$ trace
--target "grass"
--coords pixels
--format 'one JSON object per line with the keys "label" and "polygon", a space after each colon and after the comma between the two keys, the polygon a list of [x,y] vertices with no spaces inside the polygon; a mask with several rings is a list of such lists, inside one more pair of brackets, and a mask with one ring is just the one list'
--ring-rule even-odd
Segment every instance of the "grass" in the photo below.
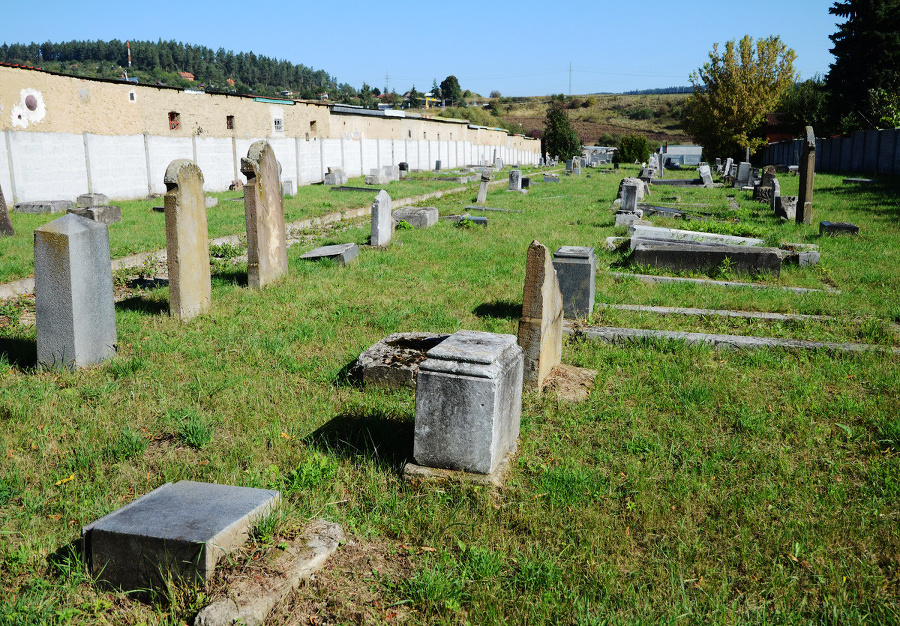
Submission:
{"label": "grass", "polygon": [[[586,175],[533,186],[528,195],[491,191],[486,205],[525,213],[488,213],[489,228],[458,229],[444,219],[429,230],[399,230],[391,247],[365,250],[348,266],[302,262],[299,255],[322,242],[366,241],[366,222],[289,250],[290,274],[269,289],[249,290],[238,280],[245,266],[216,267],[211,312],[185,324],[166,316],[167,288],[148,289],[116,306],[120,355],[110,363],[74,372],[37,372],[28,357],[34,326],[0,324],[0,448],[7,460],[0,468],[0,623],[189,623],[205,598],[203,589],[177,589],[147,604],[93,586],[71,546],[82,526],[168,481],[188,479],[282,490],[284,507],[256,527],[256,542],[277,545],[315,516],[339,522],[357,545],[382,545],[413,568],[407,573],[364,563],[351,594],[307,584],[294,603],[340,624],[368,614],[374,622],[443,623],[896,623],[900,618],[900,535],[896,520],[900,498],[900,370],[896,355],[789,351],[723,352],[666,341],[647,341],[625,347],[569,340],[562,361],[599,372],[591,396],[581,404],[560,403],[552,394],[524,394],[520,444],[506,486],[497,496],[477,486],[411,487],[400,481],[400,467],[411,457],[414,393],[353,387],[346,382],[346,368],[362,350],[391,332],[477,330],[515,334],[521,305],[525,250],[533,238],[549,246],[594,245],[604,268],[620,260],[599,247],[615,231],[612,206],[619,178],[584,170]],[[595,284],[600,302],[834,315],[839,322],[774,323],[659,316],[597,308],[593,321],[619,325],[768,334],[897,345],[900,234],[896,179],[885,178],[872,188],[845,191],[837,175],[816,177],[815,220],[852,221],[862,228],[857,238],[819,238],[815,228],[781,224],[745,194],[737,191],[738,212],[727,209],[726,190],[654,191],[651,200],[677,193],[680,205],[706,203],[716,218],[736,217],[761,235],[821,245],[822,261],[818,268],[788,268],[770,284],[838,288],[840,295],[617,282],[602,268]],[[474,191],[429,201],[443,215],[463,212]],[[782,177],[782,193],[791,193],[797,178]],[[353,604],[359,593],[371,598],[364,611]],[[708,228],[731,228],[730,223],[709,221]]]}

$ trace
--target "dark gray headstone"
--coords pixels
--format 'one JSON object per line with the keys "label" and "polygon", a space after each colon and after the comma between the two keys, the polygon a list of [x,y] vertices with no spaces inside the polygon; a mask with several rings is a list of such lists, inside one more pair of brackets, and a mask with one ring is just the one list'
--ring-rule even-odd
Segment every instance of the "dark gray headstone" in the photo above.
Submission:
{"label": "dark gray headstone", "polygon": [[857,235],[859,231],[859,227],[851,223],[822,221],[820,224],[820,236],[827,235],[833,236],[840,235]]}
{"label": "dark gray headstone", "polygon": [[641,243],[635,246],[631,259],[634,265],[647,265],[676,272],[683,271],[694,271],[709,272],[723,265],[726,258],[731,269],[736,272],[753,275],[768,272],[775,276],[780,275],[782,260],[777,249],[748,246],[706,245],[689,244],[680,242]]}
{"label": "dark gray headstone", "polygon": [[563,302],[564,318],[587,318],[592,312],[595,299],[596,268],[597,262],[593,247],[562,246],[554,253],[553,266],[556,271]]}
{"label": "dark gray headstone", "polygon": [[300,258],[308,260],[319,260],[325,258],[333,260],[341,265],[345,265],[358,256],[359,249],[356,243],[347,243],[318,247],[302,255]]}

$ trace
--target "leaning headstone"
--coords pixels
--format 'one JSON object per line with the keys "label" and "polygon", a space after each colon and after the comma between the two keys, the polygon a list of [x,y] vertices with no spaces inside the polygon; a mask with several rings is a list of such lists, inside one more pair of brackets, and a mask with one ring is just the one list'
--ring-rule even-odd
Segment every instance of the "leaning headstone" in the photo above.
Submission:
{"label": "leaning headstone", "polygon": [[406,206],[393,211],[392,218],[395,225],[402,221],[406,222],[415,228],[427,228],[436,224],[439,217],[439,212],[437,208],[433,207],[412,207]]}
{"label": "leaning headstone", "polygon": [[211,303],[211,284],[206,204],[203,189],[204,180],[200,168],[190,160],[180,159],[171,162],[166,171],[164,179],[167,190],[165,197],[165,208],[170,315],[183,320],[188,320],[209,310]]}
{"label": "leaning headstone", "polygon": [[89,193],[87,194],[82,194],[77,197],[76,203],[76,207],[92,207],[105,206],[109,205],[109,199],[106,195],[99,193]]}
{"label": "leaning headstone", "polygon": [[508,189],[511,191],[522,191],[522,171],[520,170],[514,169],[510,171],[509,178],[509,184]]}
{"label": "leaning headstone", "polygon": [[86,207],[67,209],[67,213],[72,213],[91,220],[101,222],[108,225],[121,222],[121,209],[117,206],[95,206],[93,207]]}
{"label": "leaning headstone", "polygon": [[596,266],[597,262],[594,247],[562,246],[555,253],[552,263],[556,271],[562,298],[564,317],[569,318],[586,318],[592,313],[595,297]]}
{"label": "leaning headstone", "polygon": [[0,187],[0,236],[14,236],[14,231],[9,214],[8,208],[3,193],[2,187]]}
{"label": "leaning headstone", "polygon": [[373,202],[371,210],[371,229],[370,242],[372,246],[380,246],[387,245],[390,241],[392,233],[393,225],[391,213],[391,199],[386,191],[381,190],[376,196]]}
{"label": "leaning headstone", "polygon": [[317,261],[323,259],[329,259],[341,265],[345,265],[358,256],[359,249],[356,243],[345,243],[318,247],[302,255],[301,259]]}
{"label": "leaning headstone", "polygon": [[730,157],[728,157],[725,162],[723,169],[724,176],[728,177],[732,176],[731,172],[733,165],[733,159]]}
{"label": "leaning headstone", "polygon": [[523,353],[514,336],[466,330],[460,330],[429,350],[417,373],[415,411],[414,460],[419,465],[490,475],[515,448],[520,426],[523,376]]}
{"label": "leaning headstone", "polygon": [[75,215],[68,214],[34,230],[35,289],[37,361],[39,365],[50,368],[70,369],[97,363],[115,356],[117,339],[108,229],[107,225]]}
{"label": "leaning headstone", "polygon": [[630,183],[625,183],[623,187],[621,206],[621,212],[632,213],[637,212],[638,195],[641,185]]}
{"label": "leaning headstone", "polygon": [[712,188],[713,182],[711,173],[711,169],[709,165],[701,165],[698,169],[698,173],[704,187],[708,188]]}
{"label": "leaning headstone", "polygon": [[241,171],[247,178],[247,183],[244,187],[245,213],[247,233],[248,259],[248,283],[251,287],[260,288],[278,279],[287,272],[287,252],[285,219],[278,164],[272,147],[265,141],[257,141],[251,145],[247,157],[241,159]]}
{"label": "leaning headstone", "polygon": [[523,308],[518,330],[518,341],[524,350],[525,358],[525,370],[524,379],[526,386],[540,389],[553,368],[561,362],[563,303],[556,272],[553,266],[549,250],[537,241],[533,241],[527,250],[526,273],[523,294]]}
{"label": "leaning headstone", "polygon": [[851,223],[822,221],[820,224],[820,236],[853,235],[857,235],[859,231],[859,227]]}
{"label": "leaning headstone", "polygon": [[801,224],[811,224],[812,216],[812,203],[814,183],[816,141],[812,126],[806,126],[799,171],[800,177],[800,182],[797,206],[796,223]]}
{"label": "leaning headstone", "polygon": [[489,182],[491,181],[492,175],[489,171],[486,170],[482,172],[480,184],[476,202],[478,204],[482,204],[486,201],[486,197],[488,189]]}
{"label": "leaning headstone", "polygon": [[90,574],[108,584],[126,591],[161,591],[173,580],[204,583],[211,578],[218,561],[244,544],[255,521],[264,516],[279,503],[279,491],[188,481],[166,484],[82,528],[82,550]]}

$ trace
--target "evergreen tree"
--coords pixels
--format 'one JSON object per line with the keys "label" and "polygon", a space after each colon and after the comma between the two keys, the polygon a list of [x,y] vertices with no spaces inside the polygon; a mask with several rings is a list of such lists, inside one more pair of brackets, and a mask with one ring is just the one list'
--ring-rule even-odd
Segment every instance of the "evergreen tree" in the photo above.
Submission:
{"label": "evergreen tree", "polygon": [[466,106],[462,91],[457,78],[453,75],[449,75],[440,85],[440,89],[443,99],[449,100],[448,105],[453,106],[462,107]]}
{"label": "evergreen tree", "polygon": [[562,159],[568,159],[580,155],[581,151],[581,143],[575,131],[571,126],[569,119],[561,103],[553,102],[547,111],[543,136],[543,143],[544,151],[550,156],[556,156]]}

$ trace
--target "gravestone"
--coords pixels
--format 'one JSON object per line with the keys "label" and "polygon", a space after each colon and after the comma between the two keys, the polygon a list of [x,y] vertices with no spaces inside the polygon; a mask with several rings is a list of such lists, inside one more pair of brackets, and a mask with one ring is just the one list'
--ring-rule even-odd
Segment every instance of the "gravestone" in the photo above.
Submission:
{"label": "gravestone", "polygon": [[170,315],[185,321],[209,311],[211,303],[211,279],[210,275],[208,233],[205,198],[203,190],[204,179],[199,167],[190,160],[181,159],[170,162],[163,179],[167,189],[165,197],[165,210],[170,310]]}
{"label": "gravestone", "polygon": [[521,183],[522,189],[530,189],[531,180],[530,177],[526,177],[522,176]]}
{"label": "gravestone", "polygon": [[76,207],[96,207],[109,205],[109,199],[106,195],[99,193],[90,193],[86,194],[82,194],[77,197],[76,203]]}
{"label": "gravestone", "polygon": [[560,182],[559,176],[551,174],[544,174],[543,178],[543,182],[558,183]]}
{"label": "gravestone", "polygon": [[368,175],[365,176],[364,181],[366,185],[387,185],[390,181],[390,176],[386,174],[381,168],[373,168]]}
{"label": "gravestone", "polygon": [[819,230],[820,236],[857,235],[859,231],[859,227],[851,223],[840,222],[821,221]]}
{"label": "gravestone", "polygon": [[406,222],[415,228],[427,228],[436,224],[439,217],[439,212],[437,208],[433,207],[412,207],[406,206],[393,211],[392,218],[395,225],[402,221]]}
{"label": "gravestone", "polygon": [[364,385],[371,385],[391,389],[408,388],[415,389],[419,364],[426,359],[426,352],[451,336],[446,334],[410,332],[408,333],[394,333],[377,342],[360,355],[349,371],[349,378]]}
{"label": "gravestone", "polygon": [[489,182],[491,181],[492,175],[490,171],[486,170],[482,172],[480,184],[476,202],[478,204],[482,204],[486,201],[486,197],[488,189]]}
{"label": "gravestone", "polygon": [[2,188],[0,186],[0,236],[14,236],[14,231],[9,214],[8,207],[6,203]]}
{"label": "gravestone", "polygon": [[732,175],[731,171],[733,166],[733,160],[731,157],[727,157],[723,169],[723,175],[726,177],[731,177]]}
{"label": "gravestone", "polygon": [[97,363],[115,356],[117,339],[108,229],[106,225],[76,215],[68,214],[34,230],[35,291],[37,360],[40,366],[59,369],[70,369]]}
{"label": "gravestone", "polygon": [[500,157],[494,159],[494,169],[499,172],[499,171],[503,169],[504,165],[503,161]]}
{"label": "gravestone", "polygon": [[624,194],[624,187],[629,184],[637,186],[637,201],[639,202],[643,200],[649,188],[649,185],[637,177],[626,177],[621,180],[618,190],[617,198],[622,199]]}
{"label": "gravestone", "polygon": [[218,206],[218,198],[209,196],[211,197],[206,197],[205,202],[206,208],[208,209],[213,208]]}
{"label": "gravestone", "polygon": [[815,168],[815,155],[816,145],[814,132],[812,126],[806,126],[799,171],[800,181],[796,216],[795,220],[797,224],[811,224],[812,216],[812,204]]}
{"label": "gravestone", "polygon": [[522,191],[522,170],[512,169],[509,175],[509,183],[508,190],[513,191]]}
{"label": "gravestone", "polygon": [[344,185],[349,181],[347,176],[341,167],[329,167],[323,182],[327,185]]}
{"label": "gravestone", "polygon": [[387,177],[389,181],[400,181],[400,172],[399,167],[395,165],[396,166],[383,166],[382,169],[383,172]]}
{"label": "gravestone", "polygon": [[284,196],[291,196],[295,195],[294,179],[284,179],[282,182],[282,191]]}
{"label": "gravestone", "polygon": [[266,141],[257,141],[251,145],[247,157],[241,159],[241,171],[247,178],[244,193],[248,256],[248,283],[251,287],[260,288],[275,281],[287,272],[287,253],[285,220],[279,173],[279,166],[272,148]]}
{"label": "gravestone", "polygon": [[435,163],[435,171],[440,171],[441,169],[441,164],[442,166],[441,160],[436,160]]}
{"label": "gravestone", "polygon": [[415,411],[414,459],[418,465],[491,475],[504,458],[515,449],[520,427],[523,373],[523,352],[512,335],[460,330],[429,350],[417,373]]}
{"label": "gravestone", "polygon": [[710,272],[721,266],[728,259],[729,267],[736,272],[757,275],[761,273],[768,273],[779,277],[782,264],[782,260],[778,249],[749,246],[715,245],[708,245],[679,242],[641,242],[634,247],[630,260],[634,265],[660,268],[675,272],[690,271]]}
{"label": "gravestone", "polygon": [[580,168],[576,162],[576,164],[574,168],[573,166],[572,174],[576,176],[580,176],[581,174],[581,166]]}
{"label": "gravestone", "polygon": [[710,166],[708,165],[701,165],[698,169],[698,173],[704,187],[708,188],[712,188],[713,183]]}
{"label": "gravestone", "polygon": [[567,159],[565,168],[566,172],[566,173],[570,173],[573,171],[574,165],[574,160],[572,159]]}
{"label": "gravestone", "polygon": [[737,172],[733,186],[739,188],[745,186],[749,183],[751,174],[751,164],[748,162],[740,162],[738,166]]}
{"label": "gravestone", "polygon": [[561,246],[555,253],[552,263],[556,271],[562,298],[564,317],[569,318],[587,318],[592,312],[595,299],[596,266],[597,262],[593,247]]}
{"label": "gravestone", "polygon": [[301,259],[317,261],[323,259],[329,259],[334,261],[341,265],[345,265],[358,256],[359,248],[355,243],[345,243],[318,247],[300,256]]}
{"label": "gravestone", "polygon": [[633,183],[627,183],[623,185],[622,192],[621,211],[625,213],[633,213],[637,211],[638,195],[640,187],[643,186]]}
{"label": "gravestone", "polygon": [[775,215],[789,221],[795,221],[797,212],[798,196],[782,196],[780,195],[773,198],[774,204],[774,211]]}
{"label": "gravestone", "polygon": [[533,241],[527,250],[526,273],[523,294],[523,308],[518,330],[518,341],[524,352],[525,364],[524,382],[527,387],[540,389],[553,368],[559,364],[561,359],[563,307],[559,283],[548,249],[537,241]]}
{"label": "gravestone", "polygon": [[408,175],[409,170],[409,166],[407,162],[400,162],[397,167],[398,167],[398,180],[404,180]]}
{"label": "gravestone", "polygon": [[74,207],[75,203],[70,200],[49,200],[45,201],[31,201],[18,203],[14,205],[14,211],[20,213],[58,213]]}
{"label": "gravestone", "polygon": [[392,233],[393,225],[391,213],[391,199],[385,190],[381,190],[376,196],[373,202],[371,210],[371,227],[370,244],[373,246],[380,246],[387,245],[390,241]]}
{"label": "gravestone", "polygon": [[279,503],[279,491],[188,481],[167,483],[119,509],[82,528],[82,549],[90,574],[108,584],[126,591],[164,590],[171,580],[185,580],[190,583],[204,583],[211,578],[218,561],[244,544],[255,521],[264,516]]}

